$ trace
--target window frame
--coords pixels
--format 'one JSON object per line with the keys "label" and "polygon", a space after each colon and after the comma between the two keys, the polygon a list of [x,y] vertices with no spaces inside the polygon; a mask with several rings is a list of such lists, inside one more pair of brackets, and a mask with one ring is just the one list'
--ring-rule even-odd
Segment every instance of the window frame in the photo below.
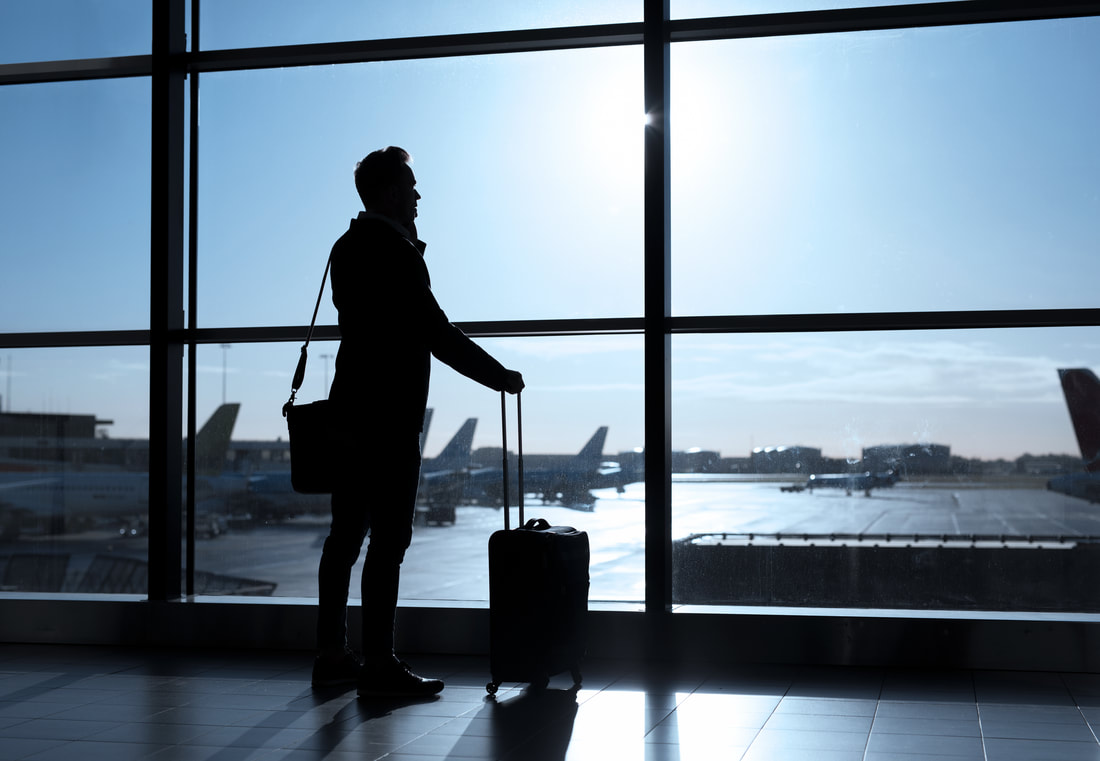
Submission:
{"label": "window frame", "polygon": [[[200,344],[299,341],[305,336],[306,325],[197,328],[196,315],[198,132],[196,103],[202,74],[211,72],[636,45],[642,46],[645,108],[650,117],[645,138],[644,317],[634,318],[491,321],[459,324],[472,337],[502,337],[641,334],[645,353],[646,544],[645,611],[655,631],[671,612],[671,337],[675,334],[902,330],[1100,326],[1100,309],[1030,309],[829,314],[671,316],[669,58],[673,43],[1100,16],[1100,2],[1073,0],[1047,3],[1012,0],[964,0],[891,6],[670,20],[669,0],[644,0],[643,22],[239,49],[203,50],[198,39],[200,0],[149,0],[153,8],[153,52],[149,55],[53,61],[0,65],[0,86],[124,77],[152,78],[151,318],[148,330],[0,333],[0,348],[40,348],[85,346],[147,346],[150,353],[150,504],[180,504],[169,497],[186,492],[187,524],[182,530],[178,507],[150,517],[150,600],[178,601],[193,591],[194,510],[193,475],[184,468],[183,436],[193,464],[195,349]],[[336,325],[322,325],[313,333],[316,339],[338,339]]]}

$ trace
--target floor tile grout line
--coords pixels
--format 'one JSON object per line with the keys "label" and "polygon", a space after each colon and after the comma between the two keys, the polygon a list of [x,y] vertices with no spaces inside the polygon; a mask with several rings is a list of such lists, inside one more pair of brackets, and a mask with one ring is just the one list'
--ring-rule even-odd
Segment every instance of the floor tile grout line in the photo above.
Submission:
{"label": "floor tile grout line", "polygon": [[989,755],[982,720],[982,714],[981,705],[978,699],[977,676],[975,670],[969,670],[970,679],[974,705],[977,717],[979,736],[981,743],[983,758],[985,761],[989,761]]}
{"label": "floor tile grout line", "polygon": [[870,743],[871,735],[874,730],[874,726],[878,716],[885,688],[886,672],[879,669],[879,686],[878,693],[875,700],[875,709],[872,715],[870,727],[868,728],[867,737],[864,748],[863,757],[865,761],[870,753]]}
{"label": "floor tile grout line", "polygon": [[1066,680],[1066,675],[1059,671],[1059,678],[1063,685],[1066,689],[1073,701],[1078,713],[1081,717],[1093,738],[1100,744],[1100,738],[1097,737],[1096,731],[1092,724],[1085,716],[1077,696]]}
{"label": "floor tile grout line", "polygon": [[752,746],[760,736],[764,728],[774,715],[775,716],[779,706],[789,694],[793,686],[796,677],[793,674],[788,677],[788,681],[785,689],[783,695],[780,696],[778,701],[754,735],[752,740],[748,744],[744,752],[740,758],[742,759],[752,750]]}

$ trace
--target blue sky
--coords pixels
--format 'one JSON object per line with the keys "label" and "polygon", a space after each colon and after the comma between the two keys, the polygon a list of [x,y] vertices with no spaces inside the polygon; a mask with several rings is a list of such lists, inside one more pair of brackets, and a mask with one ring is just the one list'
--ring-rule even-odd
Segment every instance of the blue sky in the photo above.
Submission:
{"label": "blue sky", "polygon": [[[1100,132],[1100,99],[1091,96],[1100,67],[1097,19],[706,43],[673,48],[674,309],[690,313],[751,313],[1079,307],[1095,306],[1095,289],[1089,279],[1075,276],[1095,254],[1100,215],[1100,156],[1093,137]],[[684,225],[688,211],[706,222]]]}
{"label": "blue sky", "polygon": [[[1095,278],[1089,276],[1100,236],[1100,99],[1091,96],[1100,67],[1100,22],[1085,20],[676,45],[672,55],[673,291],[676,314],[737,314],[1095,306]],[[641,314],[642,134],[641,50],[609,49],[203,75],[200,94],[199,321],[206,328],[307,322],[328,248],[358,210],[350,171],[366,151],[395,142],[410,149],[423,198],[419,223],[437,296],[453,320],[633,316]],[[1054,372],[1060,366],[1100,367],[1100,331],[1069,329],[904,334],[689,337],[674,340],[674,447],[700,446],[743,457],[755,445],[804,444],[841,457],[857,445],[933,440],[965,456],[1014,457],[1023,452],[1076,451]],[[0,287],[0,325],[8,331],[144,328],[148,319],[148,83],[141,79],[0,88],[0,232],[6,272]],[[574,451],[598,425],[609,424],[608,452],[642,445],[641,345],[638,337],[488,340],[485,346],[525,374],[531,451]],[[112,436],[144,436],[147,362],[142,349],[0,351],[0,394],[10,378],[14,408],[93,413],[116,421]],[[298,346],[235,346],[224,353],[230,400],[243,401],[239,437],[272,439],[285,431],[277,411],[287,393]],[[288,43],[350,22],[325,3],[303,24],[285,24],[276,4],[256,23],[244,24],[254,3],[207,9],[202,37],[206,46]],[[0,48],[15,56],[138,54],[145,18],[126,15],[107,50],[12,15],[6,3],[0,17]],[[475,446],[498,441],[496,396],[441,368],[434,375],[432,455],[468,415],[482,418]],[[200,349],[200,420],[221,400],[223,349]],[[360,19],[381,36],[437,33],[453,22],[441,11],[419,15],[411,28],[397,18]],[[561,24],[633,20],[640,3],[601,4],[599,17],[560,16]],[[78,4],[73,20],[102,29],[102,13],[134,3]],[[324,348],[316,348],[303,398],[321,395]],[[474,4],[460,32],[484,26],[490,4]],[[501,21],[522,26],[556,23],[538,15]],[[711,12],[685,0],[673,14]],[[336,321],[327,300],[319,321]]]}

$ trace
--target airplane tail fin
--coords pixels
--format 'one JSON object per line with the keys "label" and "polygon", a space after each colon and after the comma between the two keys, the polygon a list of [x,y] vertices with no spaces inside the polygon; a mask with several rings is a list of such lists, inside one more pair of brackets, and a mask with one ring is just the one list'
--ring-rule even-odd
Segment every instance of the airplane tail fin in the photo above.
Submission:
{"label": "airplane tail fin", "polygon": [[601,426],[576,456],[575,460],[580,463],[588,465],[594,468],[599,466],[599,464],[602,460],[604,446],[608,430],[608,426]]}
{"label": "airplane tail fin", "polygon": [[1093,472],[1100,472],[1100,379],[1089,369],[1058,369],[1068,409],[1085,465],[1086,470]]}
{"label": "airplane tail fin", "polygon": [[468,418],[436,458],[433,463],[433,469],[460,469],[468,467],[474,434],[478,418]]}
{"label": "airplane tail fin", "polygon": [[195,445],[196,473],[207,475],[219,474],[223,469],[232,433],[240,408],[239,402],[220,405],[196,434]]}

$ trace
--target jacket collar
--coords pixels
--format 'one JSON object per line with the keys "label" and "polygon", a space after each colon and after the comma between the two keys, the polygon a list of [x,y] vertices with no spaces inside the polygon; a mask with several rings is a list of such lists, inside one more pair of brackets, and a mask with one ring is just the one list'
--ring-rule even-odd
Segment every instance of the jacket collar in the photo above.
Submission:
{"label": "jacket collar", "polygon": [[371,220],[377,220],[385,223],[414,245],[420,252],[423,255],[427,245],[410,234],[407,228],[391,218],[373,211],[360,211],[354,222],[361,223]]}

